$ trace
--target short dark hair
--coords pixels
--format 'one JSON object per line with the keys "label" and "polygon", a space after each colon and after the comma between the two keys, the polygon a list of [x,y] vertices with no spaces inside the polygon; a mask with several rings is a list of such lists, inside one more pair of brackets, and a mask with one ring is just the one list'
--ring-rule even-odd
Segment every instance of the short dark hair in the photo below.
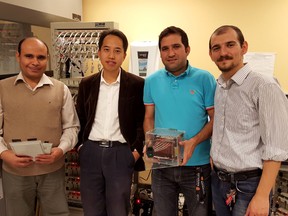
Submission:
{"label": "short dark hair", "polygon": [[209,49],[210,51],[212,47],[211,46],[211,39],[213,35],[220,35],[226,33],[229,29],[233,29],[236,32],[238,40],[241,46],[241,48],[244,42],[245,41],[244,36],[240,29],[237,27],[233,25],[224,25],[222,26],[221,26],[214,31],[211,36],[209,40]]}
{"label": "short dark hair", "polygon": [[163,38],[169,35],[173,34],[177,34],[181,36],[181,41],[185,47],[186,49],[189,45],[189,42],[188,37],[185,31],[178,27],[172,26],[166,28],[160,33],[159,38],[159,40],[158,45],[160,50],[161,48],[161,42]]}
{"label": "short dark hair", "polygon": [[128,40],[125,34],[121,31],[117,29],[113,29],[111,30],[106,30],[102,32],[101,32],[98,44],[99,50],[100,50],[103,44],[103,42],[106,36],[111,35],[117,36],[118,37],[122,40],[123,44],[123,48],[125,53],[126,53],[128,46]]}
{"label": "short dark hair", "polygon": [[33,38],[38,40],[44,44],[46,46],[47,50],[47,54],[49,55],[49,49],[46,43],[38,38],[39,37],[31,36],[33,37],[30,36],[28,37],[26,37],[21,40],[20,41],[18,44],[18,49],[17,50],[20,55],[21,53],[21,48],[24,41],[28,39],[32,39]]}

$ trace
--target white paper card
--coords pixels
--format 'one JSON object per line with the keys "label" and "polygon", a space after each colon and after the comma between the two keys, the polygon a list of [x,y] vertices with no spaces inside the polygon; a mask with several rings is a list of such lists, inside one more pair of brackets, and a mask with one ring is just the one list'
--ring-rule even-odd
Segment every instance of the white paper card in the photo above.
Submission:
{"label": "white paper card", "polygon": [[33,161],[34,160],[36,156],[40,154],[44,154],[45,153],[43,147],[42,148],[42,143],[40,140],[37,140],[33,141],[27,141],[13,142],[9,143],[14,153],[19,156],[29,156],[33,157]]}

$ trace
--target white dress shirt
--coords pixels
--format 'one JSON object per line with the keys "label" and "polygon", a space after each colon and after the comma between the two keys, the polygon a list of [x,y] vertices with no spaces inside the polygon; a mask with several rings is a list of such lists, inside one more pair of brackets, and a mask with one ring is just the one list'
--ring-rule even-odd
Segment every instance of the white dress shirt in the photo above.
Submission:
{"label": "white dress shirt", "polygon": [[97,105],[96,112],[93,125],[89,135],[88,139],[95,141],[104,140],[114,141],[118,141],[122,143],[126,142],[122,134],[121,134],[119,121],[118,110],[119,95],[120,85],[120,78],[121,70],[116,80],[116,81],[110,84],[105,81],[103,77],[103,71],[101,76],[99,93]]}
{"label": "white dress shirt", "polygon": [[248,64],[247,64],[237,72],[231,79],[225,82],[220,75],[215,95],[215,111],[212,142],[211,155],[213,162],[218,168],[225,169],[230,172],[244,171],[262,167],[263,160],[285,161],[288,157],[288,101],[285,95],[281,90],[278,84],[272,77],[268,77],[252,71]]}

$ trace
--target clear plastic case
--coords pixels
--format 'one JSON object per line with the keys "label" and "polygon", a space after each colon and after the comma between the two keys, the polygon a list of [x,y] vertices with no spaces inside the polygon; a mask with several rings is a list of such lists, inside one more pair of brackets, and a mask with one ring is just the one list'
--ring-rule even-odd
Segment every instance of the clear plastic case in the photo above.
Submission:
{"label": "clear plastic case", "polygon": [[146,152],[144,158],[146,170],[162,168],[179,166],[181,164],[183,156],[183,152],[182,147],[179,143],[183,138],[185,132],[174,129],[156,128],[147,132],[145,135],[145,142]]}

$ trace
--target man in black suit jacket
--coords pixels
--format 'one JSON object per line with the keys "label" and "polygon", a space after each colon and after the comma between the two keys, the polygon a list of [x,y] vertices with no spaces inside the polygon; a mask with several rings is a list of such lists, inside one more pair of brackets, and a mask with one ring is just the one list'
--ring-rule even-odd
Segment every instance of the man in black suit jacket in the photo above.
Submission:
{"label": "man in black suit jacket", "polygon": [[80,83],[76,107],[81,125],[81,129],[79,133],[79,144],[84,144],[79,147],[80,163],[81,197],[85,216],[127,216],[130,208],[130,199],[132,176],[134,168],[139,171],[144,169],[144,163],[142,159],[142,154],[144,137],[143,126],[144,112],[143,95],[144,79],[123,70],[121,65],[125,58],[128,45],[127,37],[120,30],[108,30],[101,33],[98,45],[99,49],[98,53],[103,69],[98,73],[85,78]]}

